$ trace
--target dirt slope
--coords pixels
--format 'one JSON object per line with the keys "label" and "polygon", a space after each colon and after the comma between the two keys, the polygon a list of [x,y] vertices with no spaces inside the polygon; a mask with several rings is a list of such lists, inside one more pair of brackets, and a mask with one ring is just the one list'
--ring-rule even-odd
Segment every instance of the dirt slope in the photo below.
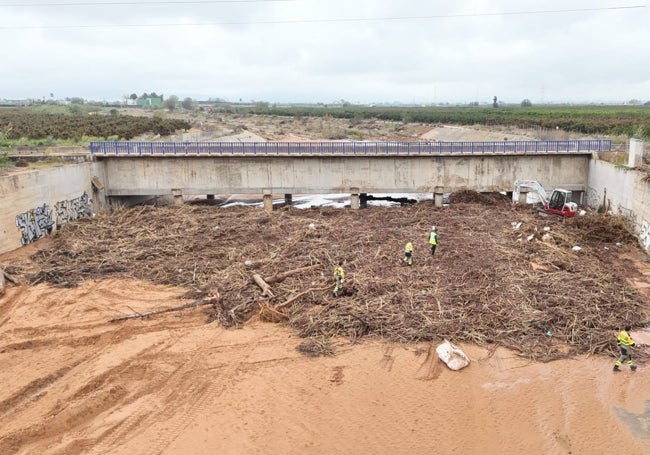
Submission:
{"label": "dirt slope", "polygon": [[190,454],[443,453],[547,454],[552,453],[603,453],[618,450],[631,454],[649,453],[647,398],[650,393],[650,371],[644,365],[636,372],[611,373],[611,359],[580,357],[543,364],[527,362],[503,349],[489,350],[465,345],[473,363],[461,372],[451,372],[437,360],[430,344],[402,345],[369,340],[355,346],[341,340],[337,356],[316,359],[303,356],[295,349],[301,340],[288,329],[275,324],[252,321],[241,328],[226,330],[215,324],[206,325],[204,315],[198,309],[119,323],[106,322],[117,314],[175,305],[182,290],[135,281],[113,280],[85,283],[76,289],[55,289],[45,286],[10,288],[0,302],[1,327],[0,454]]}

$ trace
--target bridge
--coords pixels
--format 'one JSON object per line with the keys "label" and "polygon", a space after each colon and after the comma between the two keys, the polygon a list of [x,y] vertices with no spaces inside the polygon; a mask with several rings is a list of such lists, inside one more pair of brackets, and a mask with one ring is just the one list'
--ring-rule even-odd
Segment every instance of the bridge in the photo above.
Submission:
{"label": "bridge", "polygon": [[133,142],[129,141],[115,142],[90,142],[90,153],[95,156],[199,156],[260,155],[313,156],[340,155],[346,156],[409,155],[446,155],[522,154],[591,153],[611,150],[611,140],[524,141],[454,142],[352,142],[346,141],[310,142]]}
{"label": "bridge", "polygon": [[588,180],[589,161],[594,153],[611,150],[611,140],[549,141],[445,142],[92,142],[89,148],[93,159],[102,163],[103,175],[98,177],[105,183],[106,196],[110,198],[141,197],[172,195],[178,200],[190,195],[243,194],[259,194],[269,201],[272,195],[283,194],[290,199],[290,194],[349,193],[353,195],[353,207],[357,196],[372,193],[439,193],[468,189],[481,192],[512,191],[513,182],[518,179],[538,180],[548,189],[562,187],[579,193],[585,190]]}

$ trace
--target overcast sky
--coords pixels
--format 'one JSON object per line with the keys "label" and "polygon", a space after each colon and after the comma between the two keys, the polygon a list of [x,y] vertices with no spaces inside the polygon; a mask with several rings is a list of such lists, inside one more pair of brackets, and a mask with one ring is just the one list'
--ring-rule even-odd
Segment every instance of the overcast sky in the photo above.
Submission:
{"label": "overcast sky", "polygon": [[650,4],[642,1],[560,0],[541,1],[505,0],[244,0],[236,1],[184,0],[0,0],[0,99],[81,97],[90,100],[120,100],[132,93],[153,93],[198,99],[220,98],[232,101],[305,102],[332,102],[340,99],[355,103],[391,102],[422,103],[492,102],[493,96],[506,103],[534,102],[625,102],[632,99],[650,101]]}

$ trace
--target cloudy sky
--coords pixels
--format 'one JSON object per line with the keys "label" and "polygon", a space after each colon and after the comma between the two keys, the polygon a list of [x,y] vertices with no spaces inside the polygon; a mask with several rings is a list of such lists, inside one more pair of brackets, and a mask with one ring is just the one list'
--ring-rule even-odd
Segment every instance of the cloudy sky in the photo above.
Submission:
{"label": "cloudy sky", "polygon": [[412,103],[471,102],[491,103],[494,96],[507,103],[534,102],[625,102],[632,99],[650,101],[650,3],[641,1],[563,0],[538,1],[506,0],[166,0],[0,0],[0,99],[80,97],[91,100],[120,100],[132,93],[153,92],[197,99],[220,98],[232,101],[303,102],[330,102],[341,100],[357,103],[399,102]]}

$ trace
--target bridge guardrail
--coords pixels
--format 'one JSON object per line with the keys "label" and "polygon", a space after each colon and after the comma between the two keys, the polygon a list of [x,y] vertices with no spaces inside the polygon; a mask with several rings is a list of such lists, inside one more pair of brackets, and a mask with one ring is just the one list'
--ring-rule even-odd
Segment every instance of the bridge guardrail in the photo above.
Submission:
{"label": "bridge guardrail", "polygon": [[271,156],[275,155],[292,156],[308,156],[339,155],[343,156],[418,155],[483,155],[506,154],[536,154],[591,153],[611,150],[612,146],[611,140],[597,139],[591,140],[529,141],[446,142],[138,142],[134,141],[90,142],[90,154],[101,156],[191,156],[254,155]]}

